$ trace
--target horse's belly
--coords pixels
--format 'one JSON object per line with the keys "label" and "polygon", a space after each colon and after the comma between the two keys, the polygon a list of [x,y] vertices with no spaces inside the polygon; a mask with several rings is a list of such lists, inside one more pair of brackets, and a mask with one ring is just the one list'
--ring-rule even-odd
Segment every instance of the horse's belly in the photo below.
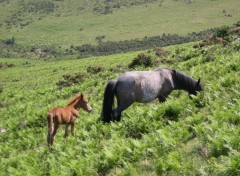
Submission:
{"label": "horse's belly", "polygon": [[151,79],[145,79],[141,80],[139,86],[138,86],[139,88],[137,92],[139,92],[139,96],[140,94],[138,101],[139,102],[143,103],[147,103],[152,101],[157,98],[158,95],[161,87],[159,86],[159,82],[160,82],[159,78],[153,76]]}
{"label": "horse's belly", "polygon": [[143,95],[141,101],[141,102],[145,103],[150,102],[157,98],[158,92],[160,90],[156,90],[152,88],[148,88],[150,89],[144,89],[143,91]]}
{"label": "horse's belly", "polygon": [[152,101],[157,98],[155,97],[157,96],[146,95],[148,96],[144,96],[141,101],[143,103],[147,103]]}

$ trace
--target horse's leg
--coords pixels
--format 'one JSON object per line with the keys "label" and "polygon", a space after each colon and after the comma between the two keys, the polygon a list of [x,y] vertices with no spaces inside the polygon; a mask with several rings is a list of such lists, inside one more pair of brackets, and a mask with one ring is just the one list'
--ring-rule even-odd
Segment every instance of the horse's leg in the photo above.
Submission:
{"label": "horse's leg", "polygon": [[[117,91],[116,95],[117,103],[117,108],[114,109],[112,113],[113,115],[113,120],[120,121],[121,119],[121,112],[123,111],[133,104],[134,100],[134,99],[133,95],[129,95],[129,93],[127,94],[124,92]],[[132,88],[128,87],[127,87],[129,91]]]}
{"label": "horse's leg", "polygon": [[157,98],[159,98],[159,103],[162,103],[166,101],[166,97],[165,97],[161,95]]}
{"label": "horse's leg", "polygon": [[67,138],[68,136],[68,130],[69,124],[66,124],[65,127],[65,132],[64,137]]}
{"label": "horse's leg", "polygon": [[59,124],[54,123],[53,134],[52,132],[51,139],[51,146],[53,144],[55,135],[56,135],[57,129],[58,131]]}
{"label": "horse's leg", "polygon": [[121,120],[121,112],[128,108],[128,107],[132,105],[133,101],[129,101],[129,102],[122,103],[118,102],[118,104],[117,109],[116,107],[113,111],[113,116],[114,120],[119,121]]}

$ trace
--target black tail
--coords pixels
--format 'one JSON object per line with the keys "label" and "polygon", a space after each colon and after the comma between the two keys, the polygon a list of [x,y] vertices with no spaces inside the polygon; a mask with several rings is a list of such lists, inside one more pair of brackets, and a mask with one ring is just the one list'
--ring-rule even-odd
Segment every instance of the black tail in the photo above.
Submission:
{"label": "black tail", "polygon": [[115,88],[117,83],[117,81],[116,80],[112,80],[110,81],[109,81],[105,89],[103,103],[102,111],[102,115],[101,120],[105,123],[107,123],[111,121],[112,119],[112,111],[114,103]]}

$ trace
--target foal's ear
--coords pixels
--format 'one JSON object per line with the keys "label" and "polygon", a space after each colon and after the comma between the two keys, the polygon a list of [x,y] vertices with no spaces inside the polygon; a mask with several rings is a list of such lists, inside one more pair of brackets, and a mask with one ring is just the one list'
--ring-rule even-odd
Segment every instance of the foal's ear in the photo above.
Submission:
{"label": "foal's ear", "polygon": [[80,98],[83,98],[83,94],[81,92],[80,94]]}

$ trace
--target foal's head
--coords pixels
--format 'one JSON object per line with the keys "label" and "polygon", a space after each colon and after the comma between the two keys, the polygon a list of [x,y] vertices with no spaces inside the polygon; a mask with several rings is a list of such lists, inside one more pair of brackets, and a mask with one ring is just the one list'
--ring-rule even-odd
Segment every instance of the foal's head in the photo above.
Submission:
{"label": "foal's head", "polygon": [[81,94],[76,96],[75,101],[76,99],[75,104],[76,105],[74,105],[76,109],[80,109],[81,108],[86,111],[89,112],[91,112],[93,108],[91,107],[89,103],[87,98],[81,93]]}

